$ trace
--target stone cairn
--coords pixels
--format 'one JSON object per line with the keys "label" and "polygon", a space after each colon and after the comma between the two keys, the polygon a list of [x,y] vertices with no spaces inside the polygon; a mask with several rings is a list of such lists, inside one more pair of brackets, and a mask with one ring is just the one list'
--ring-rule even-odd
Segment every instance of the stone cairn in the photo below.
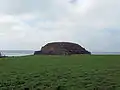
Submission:
{"label": "stone cairn", "polygon": [[54,43],[49,43],[42,47],[40,51],[36,51],[35,50],[34,55],[65,55],[80,54],[90,54],[92,53],[86,50],[86,49],[82,47],[78,44],[69,42],[52,42]]}

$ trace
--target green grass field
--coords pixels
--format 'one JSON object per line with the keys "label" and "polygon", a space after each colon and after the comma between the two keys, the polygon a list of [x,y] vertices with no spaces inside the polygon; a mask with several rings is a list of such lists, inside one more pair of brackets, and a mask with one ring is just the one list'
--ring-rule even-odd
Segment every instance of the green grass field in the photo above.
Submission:
{"label": "green grass field", "polygon": [[0,58],[0,90],[120,90],[120,56],[118,55],[76,55],[72,56],[32,56],[16,57]]}

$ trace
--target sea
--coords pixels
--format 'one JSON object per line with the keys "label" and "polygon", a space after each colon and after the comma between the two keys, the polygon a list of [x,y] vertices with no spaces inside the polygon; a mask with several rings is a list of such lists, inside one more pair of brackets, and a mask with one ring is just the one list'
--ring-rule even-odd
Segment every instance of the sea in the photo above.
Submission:
{"label": "sea", "polygon": [[33,55],[34,53],[34,51],[32,50],[0,50],[2,56],[22,56]]}
{"label": "sea", "polygon": [[[0,51],[3,57],[4,56],[22,56],[33,55],[34,54],[34,50],[2,50]],[[120,55],[120,52],[92,52],[93,55]]]}

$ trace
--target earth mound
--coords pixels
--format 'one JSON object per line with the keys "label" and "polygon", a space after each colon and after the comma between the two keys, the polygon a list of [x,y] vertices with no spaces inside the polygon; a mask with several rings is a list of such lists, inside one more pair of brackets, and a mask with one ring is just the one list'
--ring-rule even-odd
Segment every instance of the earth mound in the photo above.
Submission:
{"label": "earth mound", "polygon": [[40,51],[36,51],[35,50],[34,55],[40,54],[47,55],[65,55],[80,54],[92,54],[84,48],[79,45],[79,44],[67,42],[52,42],[54,43],[49,43],[42,47]]}

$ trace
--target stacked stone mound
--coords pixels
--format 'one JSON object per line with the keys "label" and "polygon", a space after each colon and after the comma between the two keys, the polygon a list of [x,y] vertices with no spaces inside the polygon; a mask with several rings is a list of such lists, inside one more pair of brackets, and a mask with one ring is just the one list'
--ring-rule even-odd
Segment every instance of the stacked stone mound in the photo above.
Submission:
{"label": "stacked stone mound", "polygon": [[3,57],[0,51],[0,58],[6,57],[4,55]]}
{"label": "stacked stone mound", "polygon": [[7,56],[3,56],[0,51],[0,58],[3,58]]}
{"label": "stacked stone mound", "polygon": [[55,42],[53,43],[49,43],[42,47],[40,51],[35,51],[34,55],[38,54],[49,55],[64,55],[79,54],[91,54],[89,51],[85,50],[86,49],[77,44],[68,42]]}

